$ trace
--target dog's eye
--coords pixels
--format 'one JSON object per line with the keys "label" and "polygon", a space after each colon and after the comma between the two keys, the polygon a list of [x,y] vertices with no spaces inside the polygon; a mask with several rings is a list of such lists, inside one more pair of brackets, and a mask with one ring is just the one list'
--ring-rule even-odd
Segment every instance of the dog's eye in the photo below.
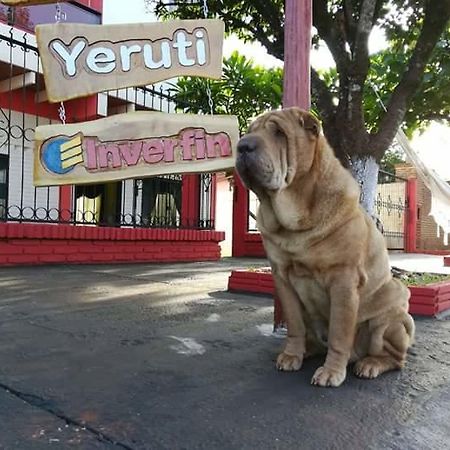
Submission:
{"label": "dog's eye", "polygon": [[285,136],[284,132],[281,128],[277,126],[275,129],[275,136],[278,138],[284,138]]}

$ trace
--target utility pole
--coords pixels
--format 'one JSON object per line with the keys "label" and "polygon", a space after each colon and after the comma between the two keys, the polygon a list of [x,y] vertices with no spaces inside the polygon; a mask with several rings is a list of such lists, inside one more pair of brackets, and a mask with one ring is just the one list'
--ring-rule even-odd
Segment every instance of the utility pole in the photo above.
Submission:
{"label": "utility pole", "polygon": [[285,19],[284,42],[284,77],[283,100],[283,107],[298,106],[304,109],[309,110],[311,101],[310,69],[311,32],[312,26],[312,0],[285,0]]}

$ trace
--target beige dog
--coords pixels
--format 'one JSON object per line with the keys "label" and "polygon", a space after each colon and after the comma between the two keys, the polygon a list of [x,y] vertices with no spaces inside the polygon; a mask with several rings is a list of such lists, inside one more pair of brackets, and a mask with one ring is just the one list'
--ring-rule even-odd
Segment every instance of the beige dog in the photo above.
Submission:
{"label": "beige dog", "polygon": [[284,351],[277,358],[277,368],[286,371],[299,370],[304,357],[321,352],[326,353],[325,364],[317,369],[312,379],[313,384],[321,386],[339,386],[346,378],[346,367],[350,361],[356,361],[354,372],[362,378],[374,378],[384,372],[402,367],[414,334],[414,323],[408,312],[409,290],[391,275],[388,256],[383,237],[372,221],[359,204],[360,191],[353,177],[339,162],[321,132],[319,123],[311,114],[296,107],[268,113],[258,118],[238,143],[237,170],[245,185],[256,193],[260,201],[257,221],[272,268],[277,294],[281,302],[288,330]]}

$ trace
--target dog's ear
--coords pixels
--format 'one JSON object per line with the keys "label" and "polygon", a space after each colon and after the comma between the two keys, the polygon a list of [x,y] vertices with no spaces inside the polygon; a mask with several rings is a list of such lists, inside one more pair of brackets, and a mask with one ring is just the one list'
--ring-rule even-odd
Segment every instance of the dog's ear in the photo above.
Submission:
{"label": "dog's ear", "polygon": [[309,112],[297,107],[290,108],[296,117],[297,117],[301,127],[310,132],[314,136],[318,137],[320,133],[320,129],[321,129],[319,120],[315,117]]}
{"label": "dog's ear", "polygon": [[303,128],[308,131],[315,136],[318,137],[320,133],[320,124],[318,120],[310,113],[307,113],[303,114]]}

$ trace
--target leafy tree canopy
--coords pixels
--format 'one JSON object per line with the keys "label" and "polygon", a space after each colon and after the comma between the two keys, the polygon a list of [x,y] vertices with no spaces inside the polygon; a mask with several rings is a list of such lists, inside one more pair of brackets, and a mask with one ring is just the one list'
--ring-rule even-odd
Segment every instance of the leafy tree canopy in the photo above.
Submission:
{"label": "leafy tree canopy", "polygon": [[[399,126],[406,121],[410,130],[419,127],[424,121],[436,118],[448,119],[450,100],[450,32],[449,28],[450,0],[313,0],[313,23],[317,31],[313,43],[325,42],[334,58],[336,68],[326,73],[311,72],[313,99],[322,119],[325,133],[344,165],[349,158],[371,156],[380,160],[390,145]],[[233,32],[243,39],[249,41],[258,41],[274,56],[282,60],[284,56],[284,0],[208,0],[210,15],[224,20],[228,32]],[[187,18],[202,17],[201,2],[176,2],[176,8],[168,8],[162,1],[157,9],[160,15]],[[388,40],[388,49],[370,57],[368,50],[368,38],[374,26],[382,28]],[[386,107],[386,112],[376,99],[371,86],[376,87]]]}
{"label": "leafy tree canopy", "polygon": [[282,69],[268,69],[255,65],[243,56],[235,52],[228,58],[224,60],[222,80],[209,80],[197,77],[186,77],[180,78],[174,87],[176,101],[186,112],[195,113],[202,112],[207,114],[210,110],[206,87],[210,86],[213,103],[214,114],[232,114],[238,116],[240,131],[244,132],[248,125],[248,120],[268,110],[280,107],[282,98]]}

